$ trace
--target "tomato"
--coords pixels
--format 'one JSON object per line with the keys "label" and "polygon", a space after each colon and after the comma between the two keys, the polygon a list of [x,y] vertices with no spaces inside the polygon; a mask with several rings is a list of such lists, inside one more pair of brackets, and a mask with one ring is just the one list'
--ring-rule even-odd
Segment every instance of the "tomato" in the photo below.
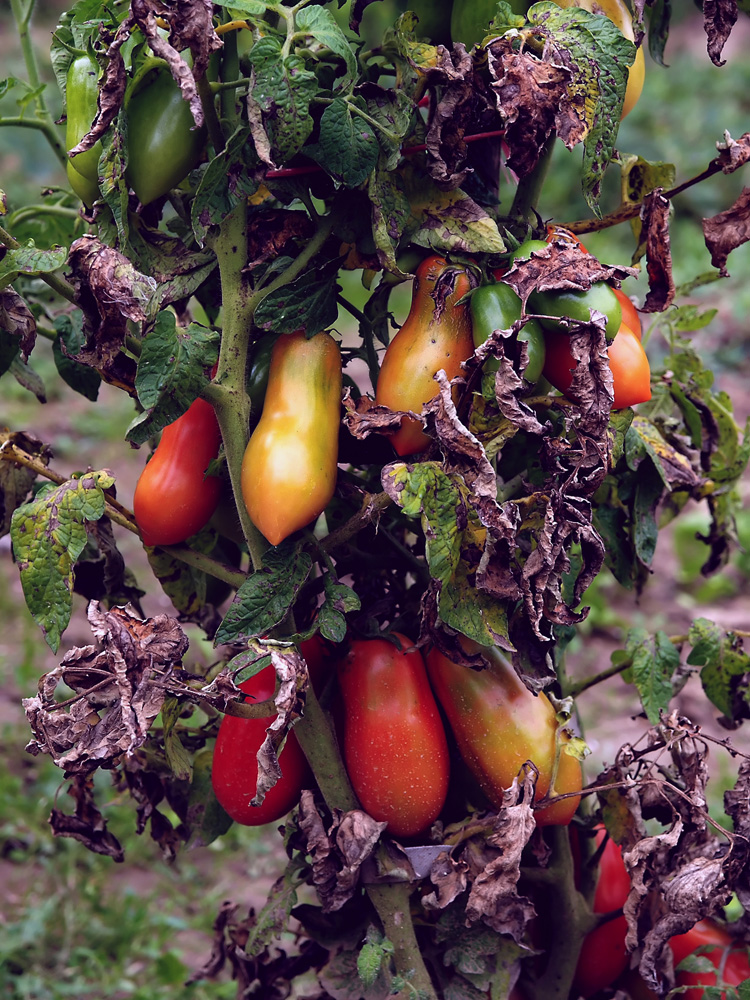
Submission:
{"label": "tomato", "polygon": [[615,294],[620,302],[622,311],[622,324],[631,330],[637,337],[640,341],[642,338],[642,325],[639,313],[631,299],[620,289],[614,289]]}
{"label": "tomato", "polygon": [[[436,649],[431,649],[426,659],[428,674],[439,703],[447,716],[463,759],[492,803],[498,808],[502,805],[504,790],[508,788],[526,761],[531,760],[539,771],[536,793],[539,800],[549,793],[560,794],[581,790],[582,782],[581,764],[577,759],[564,752],[560,753],[555,787],[551,791],[550,784],[556,753],[557,722],[554,709],[545,694],[534,695],[527,689],[510,664],[495,651],[482,648],[489,665],[481,672],[452,662]],[[569,823],[581,798],[573,797],[537,810],[535,816],[538,825],[564,825]]]}
{"label": "tomato", "polygon": [[[472,283],[467,270],[449,264],[444,258],[434,255],[427,258],[418,266],[413,284],[412,301],[407,319],[389,345],[383,359],[376,390],[376,403],[398,410],[420,413],[424,404],[438,394],[439,388],[434,376],[442,368],[449,380],[461,374],[461,364],[474,353],[469,306],[455,304],[471,290]],[[391,436],[393,447],[400,456],[408,455],[424,450],[431,442],[417,419],[405,416],[402,420],[400,429]]]}
{"label": "tomato", "polygon": [[[623,914],[596,928],[587,935],[582,945],[574,980],[574,987],[582,997],[588,997],[614,982],[624,971],[628,963],[628,954],[625,948],[627,921]],[[622,860],[620,848],[606,833],[606,829],[601,825],[596,828],[596,848],[607,838],[599,860],[599,875],[593,901],[593,913],[605,914],[622,908],[629,894],[630,880]]]}
{"label": "tomato", "polygon": [[[497,0],[454,0],[451,16],[451,36],[453,42],[463,42],[468,49],[483,40],[488,33],[489,24],[497,14]],[[506,0],[515,14],[525,15],[531,0]]]}
{"label": "tomato", "polygon": [[70,161],[66,165],[66,172],[70,186],[75,193],[88,208],[92,207],[95,201],[99,196],[99,191],[98,182],[90,180],[79,173]]}
{"label": "tomato", "polygon": [[189,105],[183,98],[179,87],[167,69],[160,68],[147,73],[135,83],[125,102],[128,132],[128,163],[125,176],[141,203],[145,205],[162,196],[180,183],[199,162],[204,151],[206,140],[206,129],[196,127]]}
{"label": "tomato", "polygon": [[[629,41],[634,42],[635,38],[632,17],[624,0],[553,0],[559,7],[566,8],[573,6],[581,8],[597,14],[603,14],[609,18]],[[645,59],[642,47],[639,47],[636,52],[635,60],[629,69],[626,89],[621,114],[621,120],[630,112],[637,102],[642,92],[645,76]]]}
{"label": "tomato", "polygon": [[[647,401],[651,398],[649,362],[640,340],[628,327],[623,324],[608,349],[609,362],[613,377],[613,409],[623,408]],[[554,387],[563,393],[567,392],[572,382],[572,374],[577,364],[572,355],[570,337],[566,334],[548,330],[545,337],[546,349],[544,375]]]}
{"label": "tomato", "polygon": [[718,968],[724,957],[724,953],[728,951],[721,975],[723,983],[729,986],[737,986],[750,976],[750,964],[746,947],[742,946],[721,927],[709,920],[702,920],[684,934],[672,937],[669,942],[676,970],[675,985],[679,987],[691,987],[682,994],[687,1000],[701,1000],[704,987],[717,985],[717,974],[678,971],[677,966],[689,955],[702,946],[715,946],[703,954]]}
{"label": "tomato", "polygon": [[[520,298],[509,285],[499,282],[495,284],[481,286],[474,291],[470,300],[473,339],[476,347],[484,343],[495,330],[508,330],[520,318],[522,309]],[[544,363],[544,334],[536,320],[529,320],[519,333],[517,339],[528,344],[528,363],[523,375],[529,382],[536,383],[541,374]],[[484,364],[484,373],[497,372],[500,363],[496,358],[488,357]]]}
{"label": "tomato", "polygon": [[440,813],[447,794],[450,764],[446,737],[440,715],[429,685],[422,655],[418,650],[406,651],[412,645],[408,638],[394,632],[403,648],[383,639],[354,641],[339,667],[338,673],[344,712],[343,753],[352,785],[364,809],[376,820],[388,822],[388,832],[395,837],[412,838],[428,829]]}
{"label": "tomato", "polygon": [[[68,151],[75,147],[89,130],[98,110],[98,80],[99,68],[97,62],[87,54],[74,59],[69,68],[66,80],[66,147]],[[98,164],[102,151],[101,141],[97,141],[92,148],[75,156],[68,161],[76,172],[94,185],[98,192]]]}
{"label": "tomato", "polygon": [[[220,725],[213,758],[212,781],[214,792],[220,804],[235,822],[249,826],[258,826],[275,821],[286,815],[298,802],[303,788],[310,787],[312,781],[311,770],[292,730],[278,758],[282,776],[267,793],[261,806],[250,805],[257,788],[257,753],[266,738],[266,731],[274,719],[274,715],[261,718],[243,718],[225,715]],[[270,664],[253,677],[240,684],[240,689],[254,701],[261,702],[273,696],[276,682],[274,667]]]}
{"label": "tomato", "polygon": [[272,545],[277,545],[320,514],[332,498],[336,483],[342,376],[339,346],[329,334],[322,332],[309,339],[299,332],[280,336],[273,348],[262,416],[246,447],[241,470],[241,491],[250,518]]}
{"label": "tomato", "polygon": [[221,440],[219,426],[212,405],[201,399],[196,399],[185,413],[162,431],[160,442],[137,482],[134,498],[134,513],[144,544],[148,546],[177,544],[198,532],[210,519],[219,502],[222,482],[219,477],[205,475],[207,467],[218,456]]}

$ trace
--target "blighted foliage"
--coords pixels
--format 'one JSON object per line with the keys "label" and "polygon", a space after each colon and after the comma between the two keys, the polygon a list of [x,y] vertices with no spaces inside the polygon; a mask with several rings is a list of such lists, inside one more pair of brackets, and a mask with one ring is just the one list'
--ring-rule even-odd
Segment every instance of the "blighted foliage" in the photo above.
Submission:
{"label": "blighted foliage", "polygon": [[[216,918],[214,952],[192,979],[217,977],[228,966],[241,995],[286,996],[294,979],[314,976],[318,1000],[412,995],[455,999],[508,996],[521,970],[530,1000],[568,996],[583,935],[592,928],[592,885],[577,881],[567,830],[536,827],[536,766],[528,760],[496,809],[465,781],[420,845],[396,843],[356,802],[337,750],[335,658],[331,650],[319,690],[298,645],[317,633],[333,645],[403,630],[421,649],[434,646],[469,669],[483,665],[475,645],[502,649],[529,690],[556,693],[557,726],[569,728],[576,687],[563,668],[566,645],[588,614],[584,595],[605,567],[624,589],[646,590],[661,526],[693,499],[709,509],[707,575],[725,565],[733,545],[738,483],[750,458],[750,439],[685,335],[711,320],[683,302],[695,286],[675,288],[669,230],[678,168],[615,149],[626,84],[637,48],[604,16],[547,2],[530,5],[525,17],[499,1],[481,45],[433,45],[409,10],[390,19],[373,42],[356,33],[376,5],[356,0],[345,19],[332,5],[146,0],[117,5],[81,0],[63,14],[53,39],[52,66],[64,98],[68,66],[86,50],[100,67],[97,107],[73,154],[101,145],[94,200],[72,221],[72,196],[49,190],[43,208],[62,208],[46,247],[35,245],[0,194],[0,321],[0,368],[43,402],[46,388],[29,361],[47,338],[61,379],[92,403],[103,380],[134,400],[127,442],[143,447],[202,396],[214,405],[222,431],[223,453],[208,471],[222,477],[227,504],[199,534],[179,545],[149,548],[148,563],[178,615],[143,616],[142,593],[116,543],[119,530],[139,531],[115,490],[116,469],[56,471],[51,447],[19,429],[0,434],[0,508],[30,612],[57,653],[78,593],[86,597],[94,643],[68,650],[25,702],[33,754],[46,753],[63,770],[75,808],[54,807],[51,830],[121,862],[124,851],[107,824],[94,774],[105,769],[167,858],[223,835],[231,823],[211,789],[212,752],[223,714],[270,719],[254,761],[259,804],[281,775],[279,756],[293,726],[318,781],[284,825],[287,865],[261,911],[242,918],[229,902]],[[628,946],[646,981],[662,995],[673,978],[666,942],[735,896],[747,905],[747,766],[725,800],[734,831],[713,830],[706,804],[707,738],[670,704],[692,671],[729,730],[748,717],[750,665],[742,634],[698,617],[683,636],[629,629],[610,667],[635,687],[650,728],[640,745],[622,747],[613,766],[588,780],[578,824],[584,833],[603,817],[629,871]],[[244,516],[238,483],[243,450],[260,408],[253,395],[262,338],[304,330],[309,338],[339,322],[342,307],[359,327],[344,343],[345,378],[336,492],[316,525],[268,549]],[[521,316],[507,329],[494,329],[452,381],[438,370],[435,394],[417,414],[374,404],[379,362],[396,326],[390,295],[433,252],[468,268],[476,285],[498,270],[521,301]],[[603,281],[617,288],[644,266],[649,278],[643,312],[656,315],[670,350],[639,410],[615,409],[604,314],[562,321],[576,368],[564,395],[527,379],[530,348],[521,337],[535,293],[586,292]],[[206,136],[203,153],[178,186],[141,205],[129,181],[128,107],[131,94],[154,72],[168,75]],[[634,266],[604,264],[559,232],[525,261],[507,255],[529,236],[546,234],[533,202],[557,138],[582,154],[581,187],[593,215],[576,232],[632,220]],[[729,257],[749,236],[747,193],[702,225],[717,277],[726,276]],[[709,56],[717,63],[738,11],[736,0],[704,0]],[[431,443],[424,451],[395,461],[389,438],[405,416],[419,419]],[[703,177],[730,173],[747,164],[750,138],[725,136]],[[216,647],[216,663],[197,673],[186,667],[186,622],[197,623]],[[238,685],[271,663],[278,683],[269,703],[249,704]],[[658,57],[668,32],[669,2],[649,2],[649,46]],[[621,171],[621,205],[601,217],[601,180],[608,169]],[[587,907],[558,949],[549,915]],[[518,185],[512,205],[502,205],[492,172],[501,162]],[[338,276],[361,270],[365,301],[344,295]],[[644,0],[633,3],[636,43],[644,43]],[[320,906],[297,899],[302,886],[314,886]],[[292,919],[299,929],[293,945],[278,946]],[[445,309],[445,288],[436,288],[433,312]]]}

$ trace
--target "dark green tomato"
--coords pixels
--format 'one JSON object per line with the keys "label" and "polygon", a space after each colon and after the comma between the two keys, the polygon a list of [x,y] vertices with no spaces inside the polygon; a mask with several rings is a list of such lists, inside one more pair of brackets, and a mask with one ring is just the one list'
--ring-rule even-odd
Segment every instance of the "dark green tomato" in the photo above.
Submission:
{"label": "dark green tomato", "polygon": [[[497,13],[497,0],[454,0],[450,22],[452,42],[463,42],[468,49],[480,42],[487,35],[489,25]],[[530,5],[530,0],[506,0],[514,14],[525,16],[527,10]]]}
{"label": "dark green tomato", "polygon": [[413,12],[417,15],[419,22],[416,28],[416,34],[421,39],[428,39],[434,44],[450,45],[451,37],[451,5],[450,0],[398,0],[396,6],[399,14],[403,13],[408,10]]}
{"label": "dark green tomato", "polygon": [[73,166],[70,160],[66,166],[67,175],[70,186],[75,193],[88,208],[92,207],[94,202],[99,196],[99,189],[96,181],[92,181],[80,174]]}
{"label": "dark green tomato", "polygon": [[260,418],[263,407],[268,381],[271,358],[274,345],[279,336],[276,332],[263,335],[253,344],[249,369],[246,381],[246,390],[251,402],[251,419],[256,420]]}
{"label": "dark green tomato", "polygon": [[544,250],[550,245],[545,241],[531,239],[523,243],[514,251],[510,254],[508,266],[510,267],[517,261],[521,261],[528,260],[533,252]]}
{"label": "dark green tomato", "polygon": [[[86,54],[75,58],[69,67],[66,83],[66,147],[68,151],[76,146],[89,131],[98,109],[98,81],[99,67],[95,60]],[[101,142],[97,141],[91,149],[78,154],[70,160],[70,164],[78,174],[88,181],[96,183],[98,179],[98,164],[102,149]],[[74,189],[84,201],[88,200],[73,183]],[[91,196],[92,189],[90,185],[86,195]]]}
{"label": "dark green tomato", "polygon": [[567,328],[566,324],[546,317],[558,317],[590,323],[591,316],[590,311],[595,309],[606,316],[606,337],[609,342],[613,341],[620,327],[622,319],[622,308],[612,288],[604,282],[597,282],[587,290],[565,290],[541,292],[534,292],[529,296],[528,305],[530,311],[543,317],[539,321],[544,329],[564,332]]}
{"label": "dark green tomato", "polygon": [[[520,318],[522,310],[521,300],[510,286],[502,282],[496,284],[484,285],[475,290],[470,299],[473,338],[475,346],[484,343],[495,330],[507,330]],[[545,344],[543,331],[535,320],[529,320],[518,335],[518,340],[527,343],[529,361],[523,375],[528,381],[535,383],[541,375],[545,359]],[[499,363],[497,359],[488,357],[484,365],[485,374],[498,371]]]}
{"label": "dark green tomato", "polygon": [[179,184],[199,162],[205,148],[206,128],[196,128],[188,103],[182,98],[181,91],[167,69],[161,69],[125,102],[128,127],[128,165],[125,178],[144,206],[160,197]]}

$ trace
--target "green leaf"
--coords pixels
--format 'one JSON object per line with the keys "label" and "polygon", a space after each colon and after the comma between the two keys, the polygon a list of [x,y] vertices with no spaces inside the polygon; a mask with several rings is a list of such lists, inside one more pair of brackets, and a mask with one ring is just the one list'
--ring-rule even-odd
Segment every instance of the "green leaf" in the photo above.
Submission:
{"label": "green leaf", "polygon": [[650,722],[655,725],[659,720],[661,710],[666,711],[673,693],[671,679],[680,662],[679,650],[662,630],[652,636],[642,629],[633,629],[628,632],[626,644],[626,651],[632,661],[632,678],[640,696],[643,707]]}
{"label": "green leaf", "polygon": [[372,119],[380,125],[377,135],[381,147],[386,151],[387,155],[384,161],[385,169],[392,170],[396,168],[401,157],[401,142],[411,128],[414,106],[410,97],[402,90],[388,89],[369,83],[358,88],[358,94],[365,99],[367,112]]}
{"label": "green leaf", "polygon": [[295,18],[295,26],[296,32],[303,32],[310,35],[319,43],[341,58],[346,66],[347,74],[336,83],[336,88],[344,88],[357,73],[357,62],[353,51],[342,30],[337,23],[331,11],[321,6],[311,5],[298,11]]}
{"label": "green leaf", "polygon": [[705,618],[699,618],[692,622],[689,632],[689,640],[693,647],[687,659],[687,664],[702,666],[700,677],[705,693],[712,703],[730,720],[734,718],[733,699],[737,686],[737,679],[750,672],[750,656],[744,651],[741,638],[732,633],[727,633],[716,624]]}
{"label": "green leaf", "polygon": [[372,207],[372,222],[374,243],[379,256],[389,271],[398,272],[396,257],[398,247],[410,216],[410,204],[399,173],[388,166],[388,161],[383,153],[377,168],[370,178],[368,189],[368,194]]}
{"label": "green leaf", "polygon": [[76,309],[73,313],[60,315],[55,318],[55,327],[59,335],[53,344],[53,356],[58,373],[69,386],[89,400],[97,401],[101,378],[95,369],[76,361],[70,356],[78,353],[85,344],[85,336],[83,332],[83,313]]}
{"label": "green leaf", "polygon": [[439,583],[438,611],[443,622],[482,645],[499,645],[507,649],[512,649],[508,634],[507,610],[504,604],[477,587],[473,580],[484,548],[485,530],[469,502],[469,491],[461,477],[446,474],[438,463],[426,462],[410,466],[397,461],[383,471],[383,485],[394,501],[411,517],[420,517],[425,539],[425,553],[431,577]]}
{"label": "green leaf", "polygon": [[19,275],[31,276],[51,273],[61,268],[66,262],[68,255],[68,248],[56,246],[46,250],[37,248],[33,239],[29,239],[16,249],[7,249],[4,256],[0,261],[0,289],[16,280]]}
{"label": "green leaf", "polygon": [[330,174],[348,187],[357,187],[365,181],[375,167],[380,150],[374,127],[356,112],[357,107],[364,111],[364,101],[360,98],[350,101],[337,97],[325,110],[321,118],[319,140],[317,146],[309,148],[309,153]]}
{"label": "green leaf", "polygon": [[365,988],[369,989],[374,986],[382,969],[387,971],[389,957],[394,951],[393,945],[378,929],[371,925],[368,930],[365,940],[357,956],[357,973]]}
{"label": "green leaf", "polygon": [[254,171],[258,164],[258,159],[252,148],[250,129],[243,125],[231,136],[223,150],[211,158],[201,178],[191,209],[193,231],[198,242],[202,244],[210,227],[219,225],[224,218],[229,215],[238,204],[257,191],[259,184]]}
{"label": "green leaf", "polygon": [[293,544],[282,543],[279,547],[269,549],[265,554],[263,568],[249,576],[239,589],[227,614],[218,629],[215,640],[217,644],[266,634],[282,621],[293,606],[312,569],[312,560],[307,553],[298,551]]}
{"label": "green leaf", "polygon": [[336,279],[340,262],[336,260],[315,269],[307,271],[298,279],[273,291],[262,300],[255,313],[254,322],[261,329],[281,334],[291,333],[303,328],[309,338],[335,324],[338,314],[337,296],[339,289]]}
{"label": "green leaf", "polygon": [[268,34],[255,43],[249,55],[253,78],[248,100],[250,124],[257,152],[261,160],[278,165],[284,163],[299,151],[313,130],[313,120],[308,108],[318,89],[317,79],[300,56],[291,53],[284,59],[281,40]]}
{"label": "green leaf", "polygon": [[8,370],[19,384],[33,394],[42,403],[46,402],[46,391],[44,383],[41,378],[29,363],[24,363],[17,354],[10,363]]}
{"label": "green leaf", "polygon": [[177,327],[174,313],[170,311],[160,313],[153,328],[144,341],[138,365],[135,386],[144,411],[136,416],[127,431],[126,438],[136,444],[140,444],[182,415],[199,395],[208,382],[204,369],[215,363],[218,353],[219,333],[193,322],[185,329]]}
{"label": "green leaf", "polygon": [[176,609],[184,616],[189,616],[198,612],[206,601],[206,574],[178,559],[161,548],[148,549],[148,562],[154,575]]}
{"label": "green leaf", "polygon": [[329,572],[325,577],[324,588],[324,601],[319,610],[317,622],[323,636],[333,642],[342,643],[346,634],[346,612],[359,610],[362,606],[358,595],[349,587],[336,581]]}
{"label": "green leaf", "polygon": [[15,510],[11,523],[11,535],[15,558],[19,565],[22,587],[27,605],[51,649],[56,652],[71,615],[74,564],[85,547],[87,537],[85,522],[98,520],[105,512],[105,490],[114,484],[114,480],[107,472],[92,472],[58,486],[46,485],[37,493],[36,498]]}
{"label": "green leaf", "polygon": [[192,776],[192,762],[190,754],[185,749],[175,728],[184,706],[178,699],[169,696],[163,703],[161,712],[163,727],[164,744],[166,757],[171,770],[177,780],[184,781],[190,780]]}
{"label": "green leaf", "polygon": [[282,876],[278,878],[270,890],[267,900],[254,920],[246,943],[243,950],[249,959],[254,959],[275,942],[286,931],[290,915],[297,904],[297,889],[304,883],[307,867],[301,859],[292,858],[287,865]]}
{"label": "green leaf", "polygon": [[188,846],[195,847],[208,845],[228,831],[232,824],[231,819],[217,800],[212,786],[211,775],[213,756],[213,748],[204,748],[195,755],[192,764],[192,777],[187,809],[186,825],[190,831]]}

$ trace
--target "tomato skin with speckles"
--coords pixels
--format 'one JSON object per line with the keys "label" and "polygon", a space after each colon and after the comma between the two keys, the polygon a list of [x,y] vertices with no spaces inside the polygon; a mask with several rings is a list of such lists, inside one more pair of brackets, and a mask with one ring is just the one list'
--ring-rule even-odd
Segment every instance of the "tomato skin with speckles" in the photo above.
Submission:
{"label": "tomato skin with speckles", "polygon": [[[487,669],[478,671],[451,661],[435,648],[426,656],[429,679],[452,728],[461,756],[492,803],[498,808],[502,806],[504,790],[509,787],[525,762],[531,759],[538,769],[537,799],[548,794],[555,758],[557,722],[554,709],[545,694],[534,695],[524,685],[512,667],[492,650],[486,651]],[[560,794],[578,791],[582,784],[581,763],[569,754],[561,752],[554,792]],[[572,797],[534,811],[537,825],[567,825],[578,807],[579,798]]]}
{"label": "tomato skin with speckles", "polygon": [[339,680],[344,710],[343,756],[352,785],[364,809],[374,818],[388,823],[388,833],[397,838],[411,838],[427,830],[440,813],[447,793],[450,763],[445,731],[427,679],[423,658],[418,650],[409,651],[411,640],[394,632],[403,649],[384,639],[354,641],[339,667]]}

